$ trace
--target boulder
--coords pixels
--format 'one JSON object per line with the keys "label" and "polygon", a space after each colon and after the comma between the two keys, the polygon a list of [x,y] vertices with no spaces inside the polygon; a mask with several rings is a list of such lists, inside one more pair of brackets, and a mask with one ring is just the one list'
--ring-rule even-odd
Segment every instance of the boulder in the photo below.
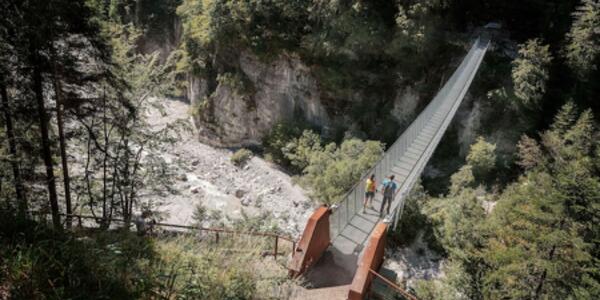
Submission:
{"label": "boulder", "polygon": [[241,199],[247,192],[247,191],[241,189],[237,189],[235,192],[235,195],[236,197]]}

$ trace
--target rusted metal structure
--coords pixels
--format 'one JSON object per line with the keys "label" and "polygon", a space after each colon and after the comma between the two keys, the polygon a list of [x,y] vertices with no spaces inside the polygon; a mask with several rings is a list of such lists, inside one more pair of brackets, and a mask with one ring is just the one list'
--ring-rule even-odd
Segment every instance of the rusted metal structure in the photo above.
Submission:
{"label": "rusted metal structure", "polygon": [[323,206],[317,209],[309,219],[306,226],[303,234],[298,243],[298,245],[295,249],[288,268],[291,276],[295,277],[303,273],[313,264],[318,261],[327,248],[330,246],[329,217],[331,211],[326,207]]}
{"label": "rusted metal structure", "polygon": [[365,298],[367,294],[373,278],[371,275],[371,270],[379,268],[383,262],[387,230],[389,225],[379,221],[371,235],[368,245],[364,251],[362,257],[359,261],[357,270],[349,290],[348,297],[349,300],[361,300]]}

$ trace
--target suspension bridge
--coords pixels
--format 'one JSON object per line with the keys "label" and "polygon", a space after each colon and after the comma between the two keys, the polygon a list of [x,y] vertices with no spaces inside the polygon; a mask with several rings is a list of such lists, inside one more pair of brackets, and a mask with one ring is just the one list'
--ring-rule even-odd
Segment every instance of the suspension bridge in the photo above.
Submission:
{"label": "suspension bridge", "polygon": [[[373,168],[364,174],[363,178],[346,194],[338,205],[328,208],[323,207],[318,209],[309,220],[291,260],[289,267],[293,276],[303,275],[315,288],[298,294],[297,299],[364,299],[374,278],[381,277],[376,271],[382,263],[385,243],[385,233],[389,227],[396,226],[402,215],[405,201],[409,193],[416,183],[456,113],[472,82],[490,45],[490,39],[484,35],[476,39],[461,63],[435,97],[387,151]],[[379,182],[389,175],[394,175],[399,190],[392,202],[390,213],[382,220],[378,214],[382,199],[379,193],[374,200],[374,206],[376,210],[370,209],[363,213],[363,201],[365,193],[365,181],[373,173]]]}
{"label": "suspension bridge", "polygon": [[[291,299],[363,300],[367,298],[374,281],[384,285],[405,299],[416,300],[416,298],[377,272],[383,262],[386,233],[389,227],[397,225],[402,213],[407,196],[416,183],[456,113],[474,78],[490,45],[490,40],[486,35],[476,39],[459,66],[434,98],[405,131],[384,154],[375,166],[367,172],[336,206],[318,208],[309,219],[302,235],[298,241],[287,237],[270,233],[248,232],[239,232],[231,230],[157,223],[156,225],[174,230],[195,230],[213,234],[215,243],[219,243],[220,236],[228,235],[245,235],[272,238],[273,248],[265,250],[264,254],[276,257],[280,254],[281,242],[290,243],[292,252],[288,267],[291,277],[303,276],[313,288],[296,290]],[[365,193],[365,180],[373,173],[379,182],[389,175],[394,175],[399,189],[391,204],[390,213],[382,219],[378,214],[383,200],[379,193],[373,201],[375,210],[371,209],[363,213],[363,201]],[[82,219],[91,219],[100,224],[97,217],[72,215],[82,227]],[[47,213],[38,213],[46,219]]]}

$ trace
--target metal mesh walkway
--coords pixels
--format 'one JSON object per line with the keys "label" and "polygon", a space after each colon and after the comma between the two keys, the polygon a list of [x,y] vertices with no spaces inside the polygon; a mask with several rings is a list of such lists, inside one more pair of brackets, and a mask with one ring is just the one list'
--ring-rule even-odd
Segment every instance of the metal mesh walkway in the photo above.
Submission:
{"label": "metal mesh walkway", "polygon": [[330,251],[345,258],[341,267],[350,272],[354,271],[355,265],[347,258],[354,257],[355,262],[365,245],[368,238],[379,219],[379,210],[381,203],[381,194],[377,195],[374,202],[374,209],[368,209],[366,213],[362,213],[362,203],[365,191],[365,179],[371,174],[375,174],[378,184],[386,177],[393,174],[399,187],[399,192],[391,205],[391,211],[387,218],[397,224],[402,212],[406,197],[418,179],[454,116],[464,97],[481,63],[489,45],[489,38],[478,38],[473,45],[461,64],[434,98],[396,142],[392,145],[373,169],[367,172],[364,176],[344,198],[330,217],[333,245]]}

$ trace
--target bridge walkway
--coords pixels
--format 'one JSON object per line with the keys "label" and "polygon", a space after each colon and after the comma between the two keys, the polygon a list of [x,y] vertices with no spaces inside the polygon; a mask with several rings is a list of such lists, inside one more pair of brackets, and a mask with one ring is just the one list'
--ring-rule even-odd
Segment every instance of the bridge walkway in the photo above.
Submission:
{"label": "bridge walkway", "polygon": [[374,209],[369,208],[366,213],[362,213],[362,203],[364,195],[364,182],[369,174],[375,174],[378,184],[386,177],[393,174],[400,190],[391,204],[390,214],[384,217],[395,226],[401,216],[405,199],[416,182],[452,120],[481,64],[489,45],[489,39],[481,36],[474,43],[460,65],[435,97],[401,136],[388,150],[374,168],[368,172],[364,176],[344,198],[330,216],[330,226],[332,245],[314,267],[306,276],[312,281],[319,282],[319,286],[333,286],[347,283],[357,269],[356,264],[376,224],[381,220],[379,214],[382,198],[379,192],[374,200]]}

